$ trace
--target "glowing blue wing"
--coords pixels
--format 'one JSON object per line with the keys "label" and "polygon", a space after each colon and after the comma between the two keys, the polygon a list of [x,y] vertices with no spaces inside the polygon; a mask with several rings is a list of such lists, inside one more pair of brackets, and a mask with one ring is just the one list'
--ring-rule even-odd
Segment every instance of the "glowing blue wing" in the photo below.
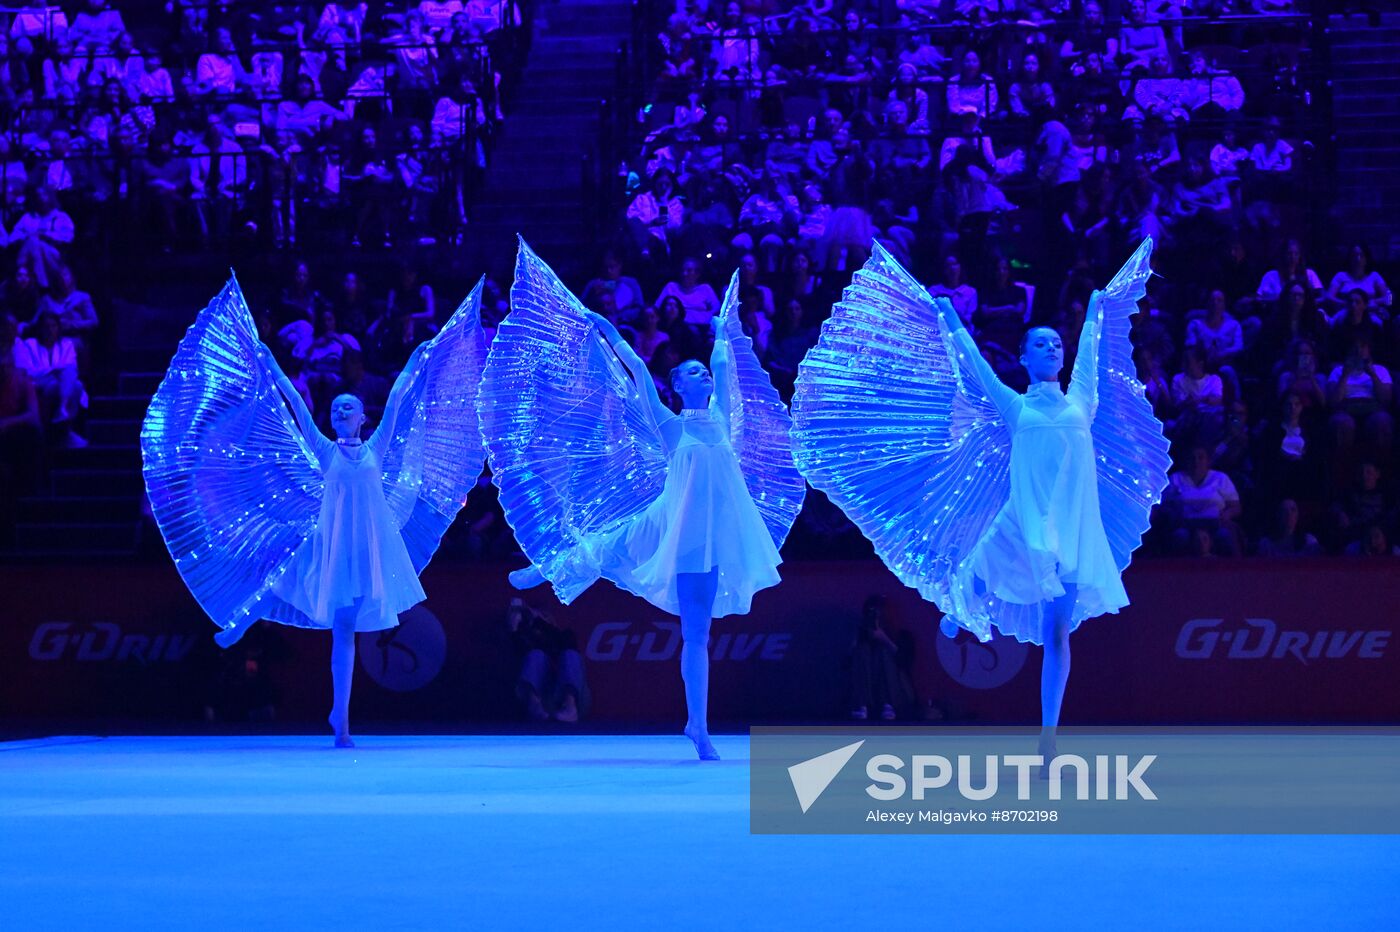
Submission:
{"label": "glowing blue wing", "polygon": [[892,573],[951,614],[955,572],[1009,496],[1010,432],[988,395],[969,377],[928,293],[876,242],[870,259],[854,277],[799,370],[793,402],[794,452],[798,467],[812,485],[826,493],[867,536]]}
{"label": "glowing blue wing", "polygon": [[773,539],[775,547],[781,548],[802,506],[807,486],[793,460],[790,415],[754,352],[752,339],[744,333],[738,314],[738,275],[737,271],[728,286],[720,315],[720,323],[730,348],[731,362],[727,384],[716,389],[725,392],[728,403],[730,435],[748,490]]}
{"label": "glowing blue wing", "polygon": [[257,331],[236,280],[231,278],[219,295],[200,312],[181,343],[148,409],[141,433],[143,473],[153,513],[180,575],[213,622],[226,629],[245,623],[286,568],[293,553],[312,532],[318,519],[324,481],[314,455],[293,421],[271,373],[257,356]]}
{"label": "glowing blue wing", "polygon": [[504,512],[525,555],[553,584],[562,602],[569,602],[597,577],[572,578],[567,558],[583,537],[607,531],[641,512],[663,489],[667,467],[659,430],[637,385],[609,346],[583,316],[584,307],[522,240],[511,292],[511,312],[501,324],[488,354],[478,404],[483,441]]}
{"label": "glowing blue wing", "polygon": [[1098,402],[1091,431],[1097,460],[1099,505],[1103,524],[1118,570],[1126,568],[1150,525],[1150,514],[1168,483],[1168,471],[1171,466],[1168,440],[1146,397],[1144,385],[1137,379],[1130,333],[1132,316],[1138,311],[1138,301],[1145,296],[1153,244],[1149,236],[1140,246],[1098,297],[1099,335],[1096,371],[1092,380],[1077,358],[1072,382],[1096,381]]}
{"label": "glowing blue wing", "polygon": [[386,412],[380,427],[370,441],[380,459],[385,497],[396,519],[415,569],[421,572],[436,551],[441,538],[466,500],[482,469],[484,454],[475,403],[487,352],[486,337],[480,325],[480,298],[483,285],[480,280],[439,333],[434,336],[398,377],[396,409]]}

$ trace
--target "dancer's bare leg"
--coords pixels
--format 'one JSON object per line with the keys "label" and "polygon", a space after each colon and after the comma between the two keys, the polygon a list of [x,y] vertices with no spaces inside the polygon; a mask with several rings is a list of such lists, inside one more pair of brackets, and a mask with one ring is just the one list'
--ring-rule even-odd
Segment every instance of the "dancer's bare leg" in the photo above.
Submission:
{"label": "dancer's bare leg", "polygon": [[349,728],[349,707],[355,660],[355,624],[356,610],[354,606],[340,609],[333,622],[332,631],[331,670],[333,683],[333,705],[328,721],[335,735],[335,747],[354,747]]}
{"label": "dancer's bare leg", "polygon": [[718,760],[719,756],[709,737],[707,716],[709,665],[708,648],[712,611],[717,590],[718,568],[714,568],[708,573],[683,573],[676,575],[682,632],[681,671],[685,689],[688,717],[684,732],[694,743],[701,760]]}
{"label": "dancer's bare leg", "polygon": [[1066,584],[1066,594],[1050,603],[1044,619],[1043,640],[1044,648],[1041,683],[1042,727],[1038,752],[1046,757],[1046,764],[1055,753],[1057,728],[1071,664],[1069,639],[1076,593],[1074,584]]}

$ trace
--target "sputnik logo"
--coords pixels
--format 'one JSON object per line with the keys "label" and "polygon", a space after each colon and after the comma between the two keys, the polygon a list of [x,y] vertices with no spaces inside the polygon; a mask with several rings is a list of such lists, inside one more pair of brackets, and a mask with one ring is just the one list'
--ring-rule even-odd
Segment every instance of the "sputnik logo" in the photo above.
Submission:
{"label": "sputnik logo", "polygon": [[863,739],[857,742],[790,766],[788,772],[802,811],[804,815],[823,793],[864,743]]}

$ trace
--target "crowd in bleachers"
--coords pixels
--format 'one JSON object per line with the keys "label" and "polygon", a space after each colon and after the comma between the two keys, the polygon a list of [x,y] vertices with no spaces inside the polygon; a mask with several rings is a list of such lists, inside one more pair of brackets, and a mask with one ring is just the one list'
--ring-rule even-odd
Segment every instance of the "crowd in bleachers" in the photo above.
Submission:
{"label": "crowd in bleachers", "polygon": [[[1154,237],[1157,273],[1134,329],[1140,376],[1171,440],[1177,464],[1149,544],[1154,552],[1203,555],[1396,552],[1392,365],[1400,356],[1400,328],[1391,319],[1391,294],[1364,245],[1318,238],[1312,20],[1290,0],[953,0],[899,0],[895,3],[692,1],[679,4],[654,33],[649,84],[626,165],[614,247],[585,298],[629,326],[662,387],[674,362],[704,352],[704,326],[717,307],[716,289],[739,266],[744,322],[781,391],[791,392],[795,368],[875,238],[957,308],[995,369],[1012,385],[1025,386],[1017,345],[1027,325],[1050,324],[1067,336],[1068,374],[1089,293],[1104,284],[1143,236]],[[838,550],[853,531],[818,502],[803,516],[815,538]],[[1303,253],[1307,242],[1319,245],[1322,279]]]}
{"label": "crowd in bleachers", "polygon": [[[707,355],[707,325],[732,270],[741,269],[741,316],[784,395],[840,291],[876,239],[961,313],[996,370],[1012,385],[1024,385],[1016,344],[1028,324],[1059,327],[1071,356],[1091,289],[1102,286],[1143,236],[1155,238],[1157,272],[1134,329],[1140,376],[1173,442],[1177,465],[1149,543],[1153,553],[1392,554],[1398,535],[1391,374],[1400,350],[1390,291],[1365,246],[1321,223],[1313,20],[1290,0],[855,0],[683,0],[638,8],[655,16],[613,227],[583,300],[622,325],[669,395],[668,372],[684,358]],[[458,239],[503,116],[502,89],[522,48],[519,5],[495,0],[301,4],[176,0],[160,5],[84,0],[0,15],[0,451],[9,478],[32,476],[46,446],[81,446],[85,384],[100,316],[82,283],[93,256],[135,253],[145,262],[238,241],[287,256],[285,281],[250,295],[259,331],[316,412],[341,390],[360,393],[372,414],[408,355],[454,309],[457,299],[410,259],[389,278],[350,263],[295,259],[327,244],[360,251]],[[862,552],[859,533],[817,494],[792,539],[805,556]],[[510,554],[511,539],[485,484],[448,544],[477,555]],[[483,306],[489,328],[507,308],[504,290],[492,282]]]}
{"label": "crowd in bleachers", "polygon": [[[522,8],[516,0],[420,0],[278,3],[249,0],[173,0],[151,3],[75,0],[63,3],[31,2],[0,14],[0,349],[0,453],[10,494],[34,487],[47,448],[87,446],[80,427],[89,371],[105,348],[94,303],[79,282],[127,258],[155,281],[164,256],[197,257],[237,247],[287,255],[333,247],[366,251],[462,241],[471,201],[503,117],[503,94],[524,50]],[[413,270],[374,295],[354,272],[323,301],[305,265],[296,268],[282,294],[256,303],[261,328],[318,403],[332,384],[375,386],[393,375],[415,340],[432,331],[438,309],[430,289],[413,283]]]}

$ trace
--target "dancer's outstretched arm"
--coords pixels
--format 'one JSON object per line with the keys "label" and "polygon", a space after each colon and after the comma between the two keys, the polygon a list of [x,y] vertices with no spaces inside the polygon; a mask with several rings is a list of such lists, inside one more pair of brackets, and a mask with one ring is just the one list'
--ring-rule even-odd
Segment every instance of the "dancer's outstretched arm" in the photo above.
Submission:
{"label": "dancer's outstretched arm", "polygon": [[385,448],[393,436],[405,394],[418,378],[423,375],[419,361],[428,345],[425,341],[417,346],[404,366],[394,384],[386,401],[380,422],[367,442],[373,449],[376,456],[383,457]]}
{"label": "dancer's outstretched arm", "polygon": [[591,311],[584,311],[585,316],[607,341],[629,371],[639,390],[658,424],[674,415],[662,401],[657,391],[650,372],[642,359],[626,341],[614,325],[601,315]]}
{"label": "dancer's outstretched arm", "polygon": [[962,373],[972,379],[990,399],[1004,418],[1020,400],[1019,394],[1004,384],[986,360],[963,324],[951,302],[946,297],[933,299],[943,326],[958,350],[958,359],[965,364]]}
{"label": "dancer's outstretched arm", "polygon": [[1098,365],[1100,337],[1103,311],[1103,296],[1101,291],[1093,291],[1081,333],[1071,383],[1067,396],[1069,400],[1082,406],[1092,421],[1098,404]]}
{"label": "dancer's outstretched arm", "polygon": [[314,416],[306,404],[300,393],[281,369],[270,349],[260,341],[257,345],[257,354],[260,361],[267,367],[282,395],[286,398],[303,436],[314,448],[329,442],[324,436],[315,422]]}
{"label": "dancer's outstretched arm", "polygon": [[728,389],[732,363],[731,348],[719,316],[718,315],[711,320],[713,339],[713,346],[710,363],[711,374],[715,388],[715,402],[727,425],[730,419],[730,401]]}

